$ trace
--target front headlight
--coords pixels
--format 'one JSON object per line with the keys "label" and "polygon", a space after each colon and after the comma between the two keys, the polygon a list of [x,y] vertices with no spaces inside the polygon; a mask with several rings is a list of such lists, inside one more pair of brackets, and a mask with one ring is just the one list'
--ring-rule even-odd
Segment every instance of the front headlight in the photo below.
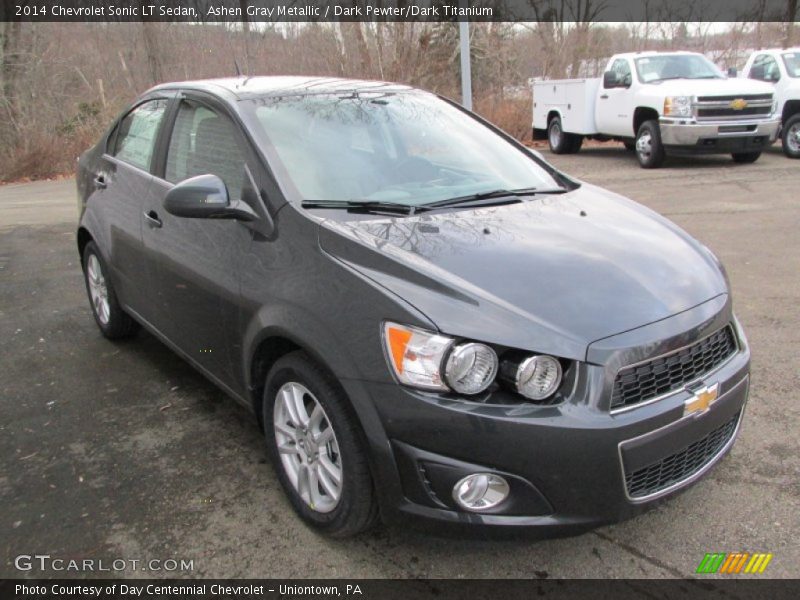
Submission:
{"label": "front headlight", "polygon": [[485,391],[497,380],[501,387],[509,388],[521,396],[535,402],[553,401],[562,383],[563,374],[562,361],[549,355],[533,354],[513,349],[504,349],[500,360],[495,349],[486,344],[471,341],[457,342],[454,338],[434,332],[388,321],[383,324],[383,339],[387,361],[399,383],[421,389],[440,391],[451,391],[458,394],[474,396]]}
{"label": "front headlight", "polygon": [[384,325],[384,342],[389,362],[397,378],[401,383],[415,387],[432,390],[452,390],[460,394],[473,395],[484,391],[494,381],[498,368],[498,359],[494,350],[487,345],[473,342],[454,345],[455,340],[447,336],[387,321]]}
{"label": "front headlight", "polygon": [[518,392],[524,396],[536,401],[540,401],[548,398],[554,394],[560,385],[562,377],[562,370],[559,361],[552,356],[544,355],[534,355],[521,362],[517,370],[515,381]]}
{"label": "front headlight", "polygon": [[384,325],[384,342],[390,364],[398,381],[404,384],[425,389],[438,390],[448,390],[442,379],[441,366],[446,352],[453,342],[452,338],[423,330],[387,321]]}
{"label": "front headlight", "polygon": [[472,395],[482,392],[493,382],[498,370],[498,359],[494,350],[487,345],[476,343],[468,343],[455,346],[449,354],[445,367],[445,379],[452,389],[459,393]]}
{"label": "front headlight", "polygon": [[669,96],[665,98],[664,105],[664,116],[683,117],[692,117],[692,97],[686,96]]}

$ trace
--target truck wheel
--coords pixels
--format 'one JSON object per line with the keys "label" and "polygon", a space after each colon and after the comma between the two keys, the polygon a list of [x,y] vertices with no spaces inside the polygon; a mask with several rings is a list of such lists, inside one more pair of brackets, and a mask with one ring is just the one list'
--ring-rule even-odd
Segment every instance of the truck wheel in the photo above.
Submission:
{"label": "truck wheel", "polygon": [[377,521],[378,509],[364,441],[355,416],[335,379],[300,350],[280,358],[267,375],[263,399],[263,421],[268,450],[279,479],[294,509],[305,522],[320,531],[334,537],[353,536],[371,527]]}
{"label": "truck wheel", "polygon": [[749,152],[745,153],[733,153],[732,156],[734,162],[742,164],[746,164],[753,163],[757,161],[761,154],[761,152]]}
{"label": "truck wheel", "polygon": [[791,117],[784,125],[782,135],[782,146],[785,155],[790,158],[800,158],[800,112]]}
{"label": "truck wheel", "polygon": [[582,145],[583,140],[583,136],[574,134],[568,134],[571,139],[571,144],[569,152],[572,153],[578,153]]}
{"label": "truck wheel", "polygon": [[660,136],[660,129],[656,120],[650,120],[643,123],[638,129],[635,145],[635,152],[641,168],[658,168],[663,162],[665,158],[665,153]]}
{"label": "truck wheel", "polygon": [[575,149],[574,137],[580,137],[582,142],[581,136],[574,136],[563,131],[562,125],[560,117],[556,116],[549,121],[548,128],[548,139],[550,150],[555,154],[564,154],[573,153],[577,151],[580,145]]}

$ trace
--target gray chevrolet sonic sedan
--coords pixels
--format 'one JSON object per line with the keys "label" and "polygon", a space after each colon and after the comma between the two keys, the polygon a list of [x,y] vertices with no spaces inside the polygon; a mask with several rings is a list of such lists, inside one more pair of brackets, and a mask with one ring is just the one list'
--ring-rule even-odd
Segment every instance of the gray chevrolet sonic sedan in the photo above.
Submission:
{"label": "gray chevrolet sonic sedan", "polygon": [[354,535],[381,519],[452,528],[527,531],[540,535],[569,534],[632,516],[701,478],[732,446],[742,420],[749,384],[749,349],[733,312],[727,276],[714,254],[671,222],[628,199],[572,178],[479,117],[434,94],[395,84],[322,78],[256,77],[165,84],[155,87],[136,100],[80,159],[77,179],[82,208],[77,240],[94,317],[103,335],[116,340],[144,327],[257,416],[279,479],[297,513],[307,523],[333,536]]}

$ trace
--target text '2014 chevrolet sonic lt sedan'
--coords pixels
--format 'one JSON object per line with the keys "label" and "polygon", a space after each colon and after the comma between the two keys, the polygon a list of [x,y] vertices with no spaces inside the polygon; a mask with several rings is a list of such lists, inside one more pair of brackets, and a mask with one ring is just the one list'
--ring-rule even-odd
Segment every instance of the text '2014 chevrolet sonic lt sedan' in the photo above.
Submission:
{"label": "text '2014 chevrolet sonic lt sedan'", "polygon": [[749,349],[732,309],[727,274],[711,252],[669,221],[630,200],[569,177],[479,117],[430,93],[394,84],[317,78],[263,77],[162,84],[141,96],[79,161],[78,184],[81,206],[78,243],[94,317],[105,337],[118,338],[145,327],[258,417],[280,481],[296,511],[308,523],[336,537],[359,533],[381,517],[384,521],[557,534],[573,533],[630,516],[699,479],[729,450],[738,432],[749,388]]}

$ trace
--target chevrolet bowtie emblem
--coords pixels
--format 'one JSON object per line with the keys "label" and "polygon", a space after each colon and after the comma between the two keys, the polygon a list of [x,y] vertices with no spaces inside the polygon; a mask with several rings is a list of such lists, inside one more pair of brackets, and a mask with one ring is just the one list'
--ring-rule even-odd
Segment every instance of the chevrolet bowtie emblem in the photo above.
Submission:
{"label": "chevrolet bowtie emblem", "polygon": [[698,415],[706,412],[717,399],[719,390],[719,383],[716,383],[711,386],[706,386],[695,391],[693,396],[684,402],[684,416],[692,414]]}
{"label": "chevrolet bowtie emblem", "polygon": [[748,102],[740,97],[739,99],[735,99],[730,102],[729,106],[734,110],[742,110],[748,106]]}

